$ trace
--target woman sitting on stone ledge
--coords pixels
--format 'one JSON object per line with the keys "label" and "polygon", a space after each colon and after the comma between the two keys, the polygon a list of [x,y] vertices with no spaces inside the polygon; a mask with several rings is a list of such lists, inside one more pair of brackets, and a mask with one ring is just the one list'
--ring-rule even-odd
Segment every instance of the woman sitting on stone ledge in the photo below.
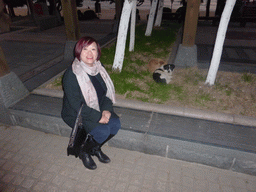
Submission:
{"label": "woman sitting on stone ledge", "polygon": [[102,152],[101,149],[102,145],[116,135],[121,126],[119,118],[113,110],[113,104],[115,101],[115,91],[113,83],[105,69],[99,60],[101,55],[101,50],[97,41],[90,37],[82,37],[77,43],[75,47],[75,58],[72,65],[65,71],[63,78],[63,88],[64,92],[62,114],[61,113],[63,119],[72,129],[74,126],[78,111],[82,103],[84,103],[81,114],[83,126],[87,134],[88,139],[83,142],[79,155],[79,157],[83,162],[84,166],[90,169],[96,169],[97,167],[91,156],[97,156],[100,162],[109,163],[110,161],[109,157]]}

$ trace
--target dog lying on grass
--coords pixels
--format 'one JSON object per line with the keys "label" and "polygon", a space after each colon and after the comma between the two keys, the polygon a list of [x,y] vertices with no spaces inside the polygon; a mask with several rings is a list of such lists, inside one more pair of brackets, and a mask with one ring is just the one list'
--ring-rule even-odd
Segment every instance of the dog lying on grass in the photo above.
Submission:
{"label": "dog lying on grass", "polygon": [[165,84],[169,84],[171,81],[173,69],[175,68],[175,65],[173,64],[168,64],[164,65],[157,69],[153,72],[153,79],[156,81],[154,82]]}

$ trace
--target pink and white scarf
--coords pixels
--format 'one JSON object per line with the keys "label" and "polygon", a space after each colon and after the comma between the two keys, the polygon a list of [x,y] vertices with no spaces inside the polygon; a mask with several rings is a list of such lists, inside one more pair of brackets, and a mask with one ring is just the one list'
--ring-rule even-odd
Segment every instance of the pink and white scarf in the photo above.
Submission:
{"label": "pink and white scarf", "polygon": [[94,65],[91,67],[86,64],[82,61],[79,61],[76,57],[73,62],[72,67],[73,72],[76,76],[79,85],[87,105],[88,106],[98,111],[100,111],[99,106],[97,94],[95,89],[88,75],[94,76],[100,73],[100,74],[106,85],[107,89],[107,91],[106,96],[111,99],[114,104],[116,102],[115,97],[115,91],[113,83],[110,77],[104,67],[102,66],[100,61],[95,61]]}

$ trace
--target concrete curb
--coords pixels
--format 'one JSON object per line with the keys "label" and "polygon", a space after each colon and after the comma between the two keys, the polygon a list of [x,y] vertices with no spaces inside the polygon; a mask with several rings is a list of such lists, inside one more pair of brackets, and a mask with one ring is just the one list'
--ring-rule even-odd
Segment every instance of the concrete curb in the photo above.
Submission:
{"label": "concrete curb", "polygon": [[[163,104],[159,104],[140,102],[140,101],[125,99],[117,99],[117,101],[114,106],[133,109],[147,111],[160,113],[165,114],[181,116],[200,119],[213,121],[232,124],[256,127],[256,119],[252,117],[249,117],[240,115],[236,115],[214,112],[201,110],[189,108],[177,107],[167,106]],[[43,88],[43,86],[48,83],[46,81],[46,83],[37,89],[32,91],[32,93],[37,94],[54,97],[62,98],[63,96],[63,92],[58,90],[54,90]],[[62,73],[58,75],[59,77]]]}
{"label": "concrete curb", "polygon": [[108,146],[114,147],[121,148],[129,150],[137,151],[148,154],[152,154],[172,159],[176,159],[185,161],[190,162],[198,163],[223,169],[231,170],[237,172],[245,173],[251,175],[256,175],[255,164],[255,159],[256,155],[254,153],[250,153],[243,151],[226,148],[219,147],[200,143],[195,143],[187,141],[164,137],[152,135],[145,133],[145,134],[132,131],[124,130],[119,130],[118,135],[108,142]]}
{"label": "concrete curb", "polygon": [[[161,132],[160,134],[154,131],[154,123],[151,124],[153,129],[140,127],[146,125],[154,114],[153,113],[141,111],[143,107],[147,110],[155,110],[152,108],[146,108],[146,105],[154,107],[156,105],[150,105],[140,102],[130,102],[128,99],[121,103],[125,107],[133,107],[133,109],[122,108],[117,108],[116,111],[121,114],[123,127],[118,133],[108,144],[113,147],[121,148],[160,156],[172,159],[176,159],[203,164],[224,169],[231,170],[252,175],[256,175],[255,165],[256,165],[255,159],[256,155],[253,151],[241,149],[239,146],[233,145],[227,145],[219,143],[206,142],[199,140],[188,139],[188,137],[179,137]],[[61,99],[56,97],[46,97],[33,94],[34,100],[29,96],[30,98],[19,105],[9,109],[15,125],[17,125],[32,129],[65,137],[69,137],[71,129],[60,117]],[[160,116],[167,116],[156,113],[157,118],[161,121]],[[226,142],[235,141],[234,139],[231,139]],[[170,117],[172,119],[183,117]],[[136,105],[138,110],[133,110]],[[234,131],[234,136],[238,131]],[[156,110],[162,110],[160,107]],[[42,101],[41,105],[38,101]],[[154,117],[154,119],[158,125],[157,121]],[[182,126],[178,128],[182,130]],[[254,128],[250,128],[247,130],[251,130]],[[209,122],[210,124],[215,122]]]}

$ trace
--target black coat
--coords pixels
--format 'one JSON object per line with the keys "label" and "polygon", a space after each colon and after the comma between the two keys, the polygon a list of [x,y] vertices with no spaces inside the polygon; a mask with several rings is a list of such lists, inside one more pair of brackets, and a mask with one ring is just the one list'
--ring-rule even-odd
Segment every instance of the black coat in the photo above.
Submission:
{"label": "black coat", "polygon": [[[81,90],[78,83],[76,76],[73,72],[72,70],[72,66],[69,66],[67,70],[65,72],[63,76],[63,80],[62,81],[64,94],[63,101],[63,105],[62,109],[61,116],[65,123],[67,123],[72,129],[74,126],[77,114],[82,102],[84,103],[84,106],[81,113],[84,127],[85,127],[87,133],[88,133],[97,126],[101,125],[99,122],[102,116],[102,111],[106,110],[111,112],[111,117],[118,118],[113,109],[113,104],[111,100],[105,95],[101,100],[99,104],[100,110],[101,112],[87,106]],[[101,77],[101,75],[99,79],[104,86],[103,89],[107,90],[105,83]]]}

